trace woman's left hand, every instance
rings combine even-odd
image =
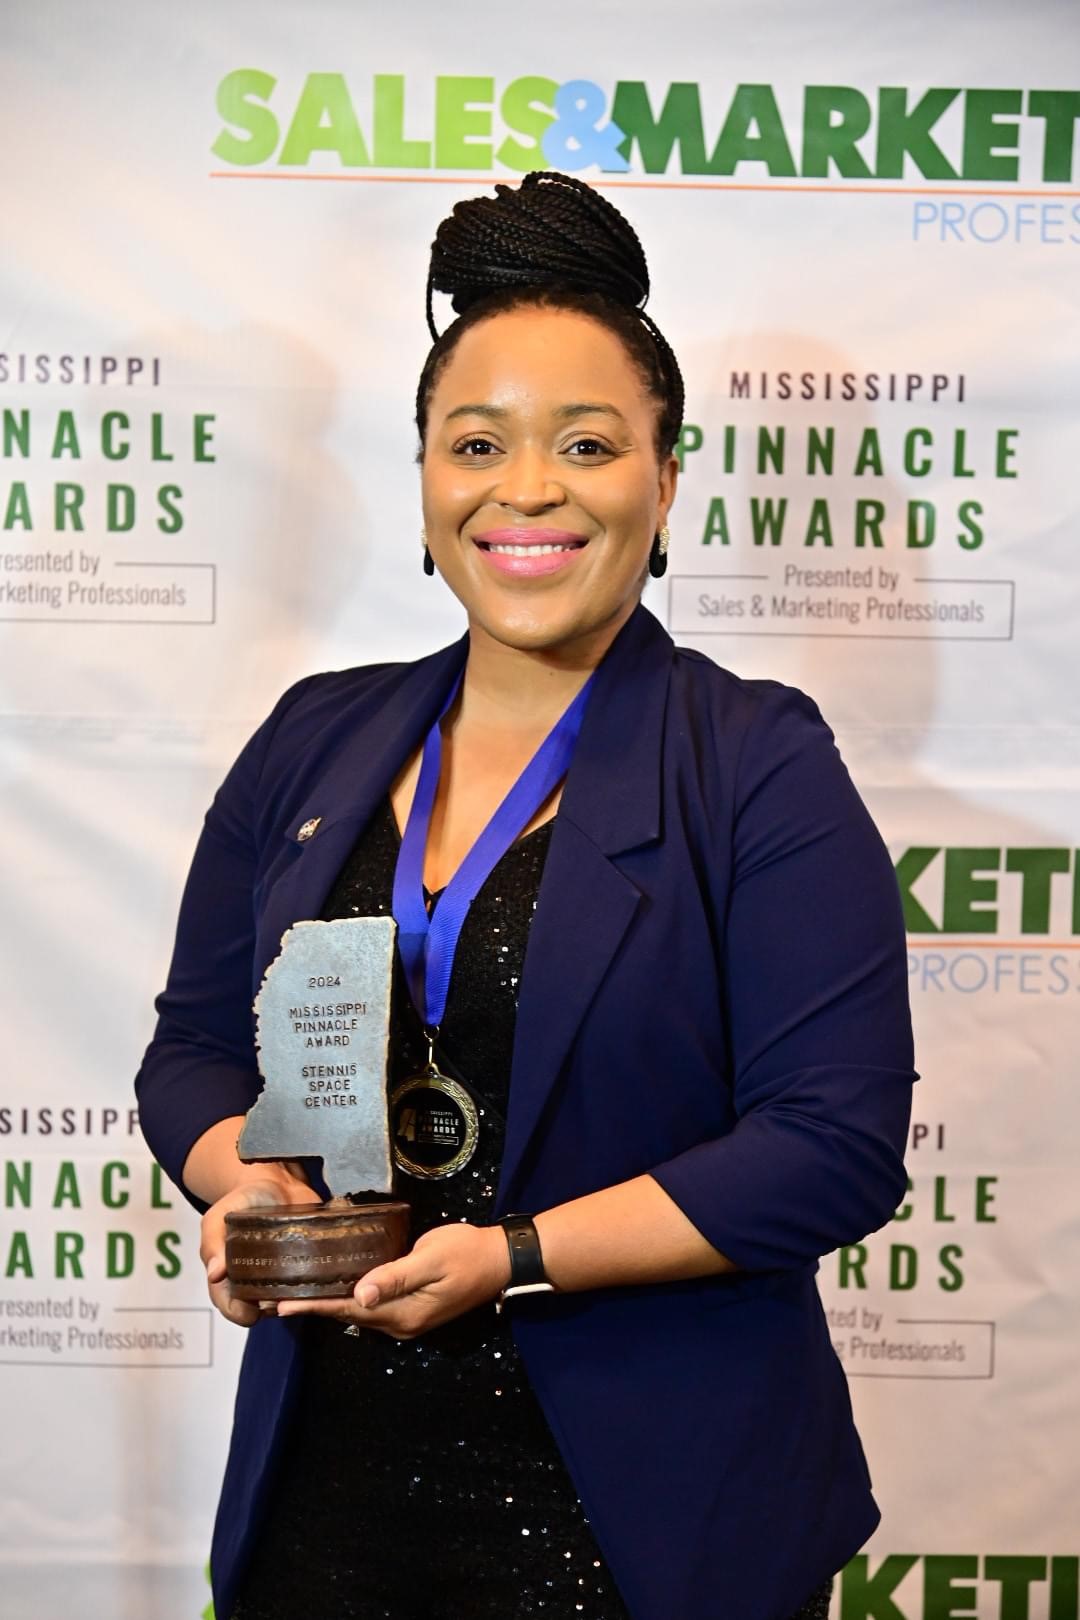
[[[480,1227],[462,1223],[449,1223],[422,1234],[408,1255],[372,1269],[357,1284],[352,1297],[338,1300],[294,1300],[278,1302],[276,1314],[282,1317],[307,1313],[329,1317],[370,1328],[402,1341],[411,1339],[495,1298],[509,1281],[510,1265],[506,1236],[501,1226]]]

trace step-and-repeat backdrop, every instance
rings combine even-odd
[[[5,159],[0,191],[0,577],[3,864],[0,1288],[3,1453],[0,1615],[198,1620],[208,1602],[204,1568],[242,1335],[211,1316],[203,1291],[196,1217],[148,1159],[130,1091],[167,962],[180,887],[205,805],[238,748],[286,684],[309,670],[423,654],[461,633],[458,604],[421,570],[412,393],[428,345],[422,299],[429,240],[453,202],[534,168],[561,168],[603,185],[640,231],[654,275],[652,312],[682,359],[688,403],[670,573],[646,599],[677,639],[746,675],[786,679],[815,695],[893,852],[906,910],[919,1069],[907,1199],[884,1231],[823,1261],[821,1289],[869,1455],[885,1522],[837,1586],[842,1620],[1078,1620],[1080,1137],[1080,698],[1080,20],[1065,0],[965,5],[747,0],[514,7],[193,1],[183,8],[44,1],[5,13],[0,92]]]

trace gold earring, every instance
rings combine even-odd
[[[655,536],[649,555],[648,566],[650,575],[655,578],[661,578],[667,570],[667,554],[670,542],[670,530],[665,524]]]

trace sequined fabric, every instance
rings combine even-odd
[[[339,1323],[306,1320],[302,1382],[276,1480],[233,1620],[477,1620],[629,1620],[517,1353],[507,1318],[488,1305],[409,1343],[370,1331],[347,1337]],[[499,1176],[518,990],[529,929],[550,837],[550,822],[508,849],[475,899],[461,932],[437,1053],[441,1066],[472,1089],[482,1118],[478,1153],[464,1169],[440,1182],[400,1177],[400,1191],[411,1203],[413,1236],[448,1220],[488,1222]],[[325,905],[324,918],[388,914],[399,838],[388,802],[363,832]],[[394,970],[389,1065],[390,1088],[424,1064],[428,1050],[397,959]],[[824,1588],[824,1607],[807,1605],[791,1620],[824,1620],[829,1596]]]

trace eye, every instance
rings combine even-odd
[[[463,455],[475,459],[481,458],[485,450],[498,452],[498,448],[489,440],[480,436],[471,436],[458,442],[453,448],[453,453]],[[473,449],[477,446],[483,447],[479,456],[473,456]]]
[[[590,437],[584,437],[573,441],[565,447],[566,451],[570,452],[582,446],[586,447],[588,453],[574,458],[576,459],[593,459],[599,455],[607,455],[612,453],[609,446],[597,439]]]

